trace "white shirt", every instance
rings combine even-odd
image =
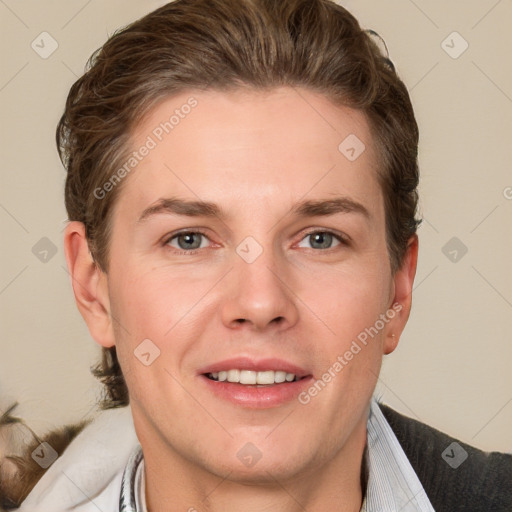
[[[135,434],[129,406],[119,409],[104,411],[74,439],[62,455],[49,468],[20,507],[17,512],[101,512],[105,511],[136,512],[147,512],[145,502],[144,462],[141,449]],[[435,512],[418,478],[385,417],[377,404],[377,399],[373,396],[367,426],[369,476],[367,490],[361,512]]]
[[[361,512],[435,512],[422,485],[385,417],[379,407],[374,396],[371,403],[370,412],[367,424],[367,434],[369,475],[367,491]]]

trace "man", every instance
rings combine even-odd
[[[67,169],[66,204],[70,221],[65,233],[65,252],[77,304],[95,341],[104,348],[104,360],[97,372],[107,386],[107,406],[122,408],[108,412],[84,429],[35,486],[19,510],[203,510],[356,511],[509,510],[512,503],[512,457],[484,453],[379,405],[373,396],[383,356],[394,351],[409,316],[418,250],[416,230],[418,132],[407,90],[370,36],[345,9],[326,0],[178,0],[155,11],[112,37],[95,57],[90,69],[72,88],[58,130],[58,146]],[[440,457],[447,447],[454,456],[468,455],[456,469]]]

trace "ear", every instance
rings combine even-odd
[[[389,307],[389,311],[394,311],[395,314],[388,324],[383,349],[386,355],[394,351],[407,322],[410,313],[412,301],[412,290],[417,267],[418,249],[418,238],[415,233],[409,240],[402,264],[393,277],[393,298]]]
[[[79,310],[87,325],[92,338],[103,347],[112,347],[115,343],[110,313],[110,303],[108,289],[108,277],[94,261],[90,252],[85,234],[85,226],[82,222],[72,221],[66,226],[64,238],[64,247],[67,265],[72,281],[72,285],[77,305]]]

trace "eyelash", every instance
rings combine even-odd
[[[199,229],[194,230],[186,230],[171,234],[170,236],[165,238],[162,246],[169,248],[174,254],[181,255],[193,255],[206,248],[201,248],[188,251],[182,250],[181,251],[175,248],[170,248],[169,243],[174,239],[182,235],[191,234],[199,234],[210,240],[207,234]],[[304,234],[304,236],[299,240],[301,241],[310,236],[319,233],[332,235],[335,239],[339,241],[341,246],[349,246],[349,241],[348,237],[327,229],[315,229]],[[330,252],[336,249],[337,246],[326,249],[316,249],[312,248],[310,249],[316,252]]]

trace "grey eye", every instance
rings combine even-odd
[[[204,234],[197,232],[187,232],[185,233],[180,233],[174,236],[169,240],[168,244],[179,249],[187,250],[192,250],[196,249],[201,248],[201,244],[202,238],[206,238]],[[172,244],[176,239],[178,246]]]
[[[340,244],[341,242],[337,236],[327,231],[316,231],[306,235],[303,240],[310,240],[310,244],[312,248],[317,249],[328,249],[333,247]],[[333,242],[337,242],[334,246],[333,246]],[[305,246],[299,245],[303,248]]]

